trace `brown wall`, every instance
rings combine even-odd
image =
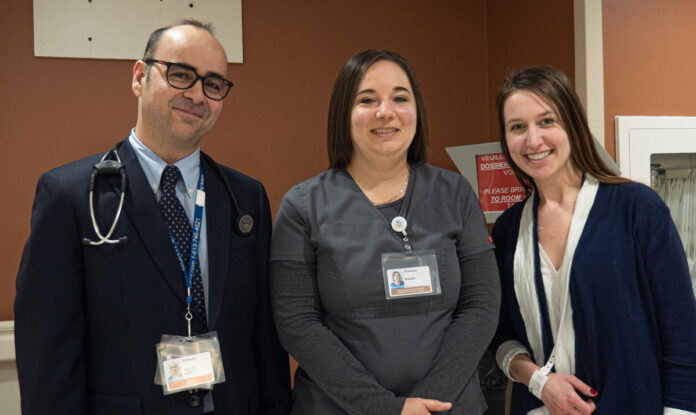
[[[496,136],[491,99],[507,69],[538,62],[555,64],[573,75],[572,0],[526,0],[523,8],[512,0],[424,1],[418,0],[345,1],[309,0],[293,2],[278,0],[243,0],[244,64],[229,65],[229,78],[235,82],[216,127],[204,139],[202,148],[219,160],[265,182],[274,213],[284,193],[294,184],[327,168],[325,135],[328,100],[335,75],[350,55],[365,48],[387,48],[397,50],[411,61],[424,90],[431,132],[430,163],[455,170],[444,149],[448,146],[479,143]],[[8,3],[0,16],[0,52],[5,61],[0,78],[1,149],[0,172],[11,202],[0,205],[4,236],[0,240],[0,320],[13,319],[12,307],[15,279],[23,245],[29,233],[29,221],[36,182],[41,172],[69,161],[109,149],[115,141],[125,138],[135,122],[136,102],[130,91],[132,61],[33,58],[32,3],[24,1]]]
[[[603,6],[604,78],[605,100],[605,145],[610,154],[615,155],[615,130],[614,117],[618,115],[675,115],[696,116],[696,100],[694,96],[696,88],[696,3],[692,0],[604,0]]]
[[[540,0],[530,1],[508,0],[487,0],[487,33],[488,45],[487,49],[488,71],[489,129],[491,138],[499,138],[495,102],[497,91],[507,75],[512,71],[517,71],[526,66],[545,64],[554,66],[565,72],[570,79],[574,81],[574,27],[573,0]]]

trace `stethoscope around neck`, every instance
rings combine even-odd
[[[83,245],[98,246],[105,243],[112,244],[126,243],[128,240],[127,236],[122,236],[116,239],[110,239],[113,233],[120,217],[125,198],[125,194],[127,179],[125,171],[125,167],[121,162],[116,147],[114,147],[103,156],[100,162],[96,163],[93,167],[90,179],[89,194],[89,203],[90,215],[94,231],[99,240],[93,241],[85,237],[82,238]],[[117,210],[108,233],[104,236],[101,232],[95,217],[93,198],[94,198],[94,190],[97,176],[102,175],[112,175],[114,174],[120,174],[121,181],[120,192],[120,198]]]
[[[103,156],[101,160],[94,165],[90,178],[89,193],[89,207],[92,224],[95,233],[98,239],[94,240],[84,237],[82,239],[82,244],[88,246],[98,246],[104,244],[120,244],[125,243],[129,240],[126,235],[116,238],[111,238],[116,227],[120,217],[124,203],[127,179],[125,171],[125,167],[121,162],[117,149],[118,143]],[[102,233],[96,220],[93,200],[96,182],[99,175],[116,175],[120,175],[121,182],[119,203],[111,225],[106,235]],[[211,165],[222,180],[229,197],[233,204],[236,212],[235,231],[240,236],[249,236],[253,230],[254,226],[254,221],[253,216],[241,210],[235,195],[227,178],[217,163],[209,156],[201,151],[201,154]]]

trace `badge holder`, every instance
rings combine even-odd
[[[383,253],[381,256],[382,268],[386,299],[390,300],[402,298],[437,295],[441,294],[441,288],[435,250],[413,251],[406,231],[407,221],[403,216],[396,216],[391,223],[392,229],[403,236],[404,252]]]
[[[224,370],[221,358],[217,332],[210,332],[197,336],[189,337],[183,336],[163,335],[156,347],[158,359],[157,369],[155,375],[155,384],[162,385],[164,395],[191,389],[199,389],[212,390],[214,384],[225,382]]]

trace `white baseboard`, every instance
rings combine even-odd
[[[20,405],[19,388],[17,374],[15,356],[14,333],[14,321],[0,321],[0,400],[2,402],[2,415],[21,415]]]
[[[0,362],[14,362],[15,360],[14,330],[14,321],[0,321]]]

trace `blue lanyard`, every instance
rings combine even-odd
[[[167,230],[174,247],[182,269],[185,279],[187,291],[187,296],[186,301],[188,306],[192,303],[191,292],[192,278],[195,272],[195,268],[198,260],[200,236],[202,222],[202,218],[205,200],[204,177],[202,167],[199,167],[199,181],[196,196],[196,200],[192,230],[188,271],[186,268],[184,260],[180,250],[169,228]]]

